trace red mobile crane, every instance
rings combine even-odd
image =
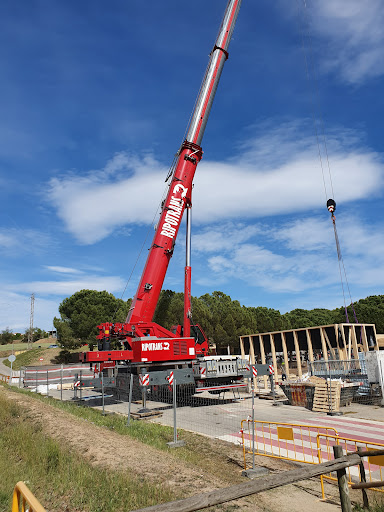
[[[181,368],[185,365],[191,367],[197,363],[199,369],[196,373],[201,376],[200,370],[206,362],[204,358],[208,353],[207,339],[199,326],[190,325],[191,311],[190,218],[192,184],[197,165],[202,158],[203,152],[200,146],[223,67],[228,57],[228,48],[242,0],[229,0],[225,12],[218,36],[214,45],[192,117],[188,128],[187,135],[178,152],[178,159],[170,181],[167,196],[163,203],[159,221],[140,282],[125,323],[104,323],[99,326],[98,351],[93,351],[82,354],[82,360],[89,363],[124,362],[135,368],[137,374],[144,365],[146,370],[167,367]],[[173,253],[176,239],[185,208],[187,212],[187,258],[185,270],[185,292],[184,325],[175,327],[172,332],[152,321],[169,263]],[[110,342],[113,338],[122,342],[123,350],[110,350]],[[241,378],[236,365],[232,365],[231,380]],[[218,378],[218,374],[211,369],[211,374]],[[210,366],[218,367],[217,363]]]

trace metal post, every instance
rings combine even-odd
[[[48,369],[46,372],[46,376],[47,392],[47,398],[49,395],[49,384],[48,373]]]
[[[337,474],[339,490],[339,494],[341,502],[341,508],[342,512],[352,512],[351,503],[349,493],[348,480],[345,468],[337,470]],[[343,457],[343,448],[339,445],[333,446],[334,455],[335,459]]]
[[[75,376],[74,389],[74,397],[72,398],[77,399],[77,386],[76,386],[78,379],[78,375],[76,372]]]
[[[21,379],[22,367],[20,368],[19,377],[19,388],[21,388]]]
[[[129,390],[128,409],[128,413],[127,422],[127,426],[129,426],[130,422],[131,406],[132,400],[133,382],[133,373],[131,373],[130,376],[130,386]],[[127,380],[128,382],[128,379]]]
[[[174,376],[173,383],[173,399],[174,419],[174,441],[166,444],[170,447],[173,448],[184,446],[185,446],[185,441],[178,440],[177,437],[177,430],[176,417],[177,397],[176,379]]]
[[[255,409],[254,390],[255,392],[254,386],[254,382],[252,378],[252,387],[251,391],[252,395],[252,468],[254,471],[255,467],[255,418]]]
[[[331,380],[331,372],[330,363],[328,360],[328,367],[329,385],[329,416],[332,412],[332,397]]]
[[[63,396],[62,397],[63,376],[63,364],[61,364],[60,377],[61,386],[60,389],[60,399],[62,402]]]
[[[104,383],[103,372],[101,372],[101,377],[102,395],[102,414],[105,415],[105,407],[104,390]]]
[[[80,392],[80,403],[82,400],[82,370],[80,370],[79,388]]]
[[[174,378],[173,385],[173,400],[174,418],[174,443],[178,442],[177,441],[177,435],[176,416],[176,378]]]
[[[142,410],[146,411],[145,410],[147,409],[146,404],[146,386],[142,386],[142,407],[143,405]]]
[[[37,392],[37,374],[38,372],[36,368],[35,384],[36,382],[36,394]]]

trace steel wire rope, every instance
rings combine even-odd
[[[327,163],[330,187],[333,199],[335,197],[330,162],[325,131],[325,126],[320,106],[317,76],[314,64],[313,55],[312,41],[308,27],[306,35],[304,26],[309,27],[307,9],[307,0],[302,0],[304,18],[301,25],[302,28],[301,32],[302,48],[304,56],[305,66],[308,83],[312,85],[310,92],[312,111],[312,118],[317,144],[325,196],[327,201],[328,196],[320,144],[319,135],[317,124],[320,123],[322,141]],[[339,271],[346,317],[349,324],[348,312],[346,302],[343,275],[343,273],[356,323],[358,322],[351,294],[345,266],[341,251],[341,249],[334,215],[331,211],[338,259]],[[301,3],[300,0],[297,1],[299,12]],[[305,41],[308,41],[308,53],[306,49]]]

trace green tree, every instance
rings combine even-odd
[[[106,322],[124,322],[126,318],[131,302],[131,298],[126,302],[121,299],[117,299],[111,294],[106,291],[86,290],[82,290],[63,300],[59,307],[61,318],[54,318],[54,325],[58,334],[58,340],[61,346],[68,348],[95,341],[95,337],[98,332],[97,327],[100,324]]]
[[[0,343],[1,345],[5,345],[10,343],[13,341],[13,337],[14,337],[12,332],[8,327],[2,331],[0,335]]]
[[[44,338],[47,338],[48,336],[47,332],[37,327],[33,328],[32,343]],[[23,336],[22,341],[26,343],[27,341],[28,343],[29,339],[30,328],[27,328]]]

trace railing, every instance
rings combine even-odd
[[[47,512],[44,508],[25,484],[25,483],[21,481],[16,484],[14,489],[12,503],[12,512],[24,512],[28,509],[28,512]]]
[[[337,471],[338,475],[338,481],[341,500],[341,508],[343,512],[350,511],[351,507],[348,488],[345,484],[345,468],[358,465],[362,462],[363,458],[370,455],[366,452],[338,456],[333,460],[310,466],[301,467],[297,469],[281,473],[269,475],[261,479],[256,479],[229,487],[203,493],[180,500],[166,503],[137,510],[135,512],[193,512],[202,509],[207,508],[271,489],[290,484],[324,474]],[[384,456],[384,449],[375,454]]]
[[[10,377],[9,375],[0,374],[0,381],[2,381],[8,383],[9,383]]]
[[[323,434],[338,435],[336,428],[312,425],[260,421],[254,420],[254,439],[253,441],[252,423],[251,419],[241,421],[241,428],[244,462],[244,469],[247,469],[246,464],[246,453],[253,453],[253,446],[256,454],[276,458],[312,464],[316,464],[319,462],[318,443],[318,435]]]
[[[369,442],[343,437],[323,434],[319,434],[317,438],[319,454],[319,462],[333,459],[333,446],[338,445],[342,446],[343,450],[347,453],[363,451],[368,452],[384,449],[384,445],[379,443]],[[384,454],[377,456],[368,456],[366,461],[358,467],[348,468],[348,485],[351,486],[358,482],[368,482],[373,483],[384,480]],[[333,474],[325,474],[321,476],[321,484],[323,499],[325,498],[324,485],[324,479],[331,480],[338,480]],[[371,490],[384,493],[384,489],[376,488]]]

